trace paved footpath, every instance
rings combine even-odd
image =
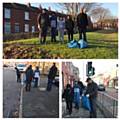
[[[79,110],[78,110],[74,108],[73,107],[73,111],[71,115],[68,115],[66,112],[63,116],[63,118],[89,118],[89,111],[81,107],[80,106]],[[101,110],[97,109],[97,118],[104,118],[104,115],[99,111]]]
[[[59,93],[58,95],[59,89],[55,86],[53,85],[52,91],[48,92],[47,90],[46,92],[47,78],[48,77],[43,77],[41,78],[40,87],[38,88],[33,88],[33,86],[30,92],[26,92],[24,88],[23,93],[23,98],[22,113],[23,113],[22,117],[25,118],[55,118],[59,117]]]

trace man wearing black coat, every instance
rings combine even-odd
[[[72,39],[73,40],[74,26],[74,22],[71,17],[72,16],[67,16],[67,19],[65,23],[66,28],[67,30],[69,43]]]
[[[80,89],[80,97],[82,95],[83,91],[85,88],[85,87],[82,82],[83,81],[78,81],[78,85]]]
[[[86,29],[88,25],[88,19],[87,15],[84,11],[84,8],[81,8],[80,14],[78,14],[77,18],[77,22],[79,33],[79,39],[82,39],[82,34],[83,36],[84,41],[87,41],[86,34]]]
[[[48,78],[47,91],[51,91],[52,87],[53,80],[54,80],[57,73],[57,68],[55,63],[53,63],[53,65],[50,69],[49,71]]]
[[[42,13],[39,14],[37,18],[38,27],[39,31],[39,36],[40,42],[41,44],[45,44],[46,40],[46,37],[49,24],[49,17],[45,10],[42,10]]]
[[[21,82],[21,74],[18,68],[16,67],[15,67],[17,78],[17,82]]]
[[[91,108],[90,114],[90,118],[96,118],[97,117],[96,106],[96,101],[97,97],[98,87],[96,83],[92,81],[92,79],[91,78],[87,78],[86,82],[88,83],[87,88],[85,95],[88,97],[89,97]]]
[[[31,83],[33,78],[33,74],[32,65],[30,65],[26,71],[26,88],[25,86],[26,90],[26,91],[30,91],[31,87]]]

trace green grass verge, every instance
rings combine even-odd
[[[9,59],[12,58],[16,59],[29,58],[33,59],[50,58],[75,59],[117,59],[118,57],[118,33],[111,33],[107,34],[98,32],[89,32],[88,31],[87,36],[89,47],[84,49],[74,48],[68,48],[67,45],[67,37],[65,34],[64,39],[64,44],[56,43],[50,43],[50,37],[47,37],[47,44],[45,45],[39,45],[39,39],[37,38],[27,39],[4,42],[4,49],[3,47],[4,54],[3,58]],[[78,34],[74,34],[74,39],[78,39]],[[26,45],[27,44],[29,45]]]

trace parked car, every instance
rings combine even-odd
[[[3,67],[10,67],[8,65],[4,64]]]
[[[98,85],[98,90],[101,91],[105,91],[105,86],[103,84],[99,84],[101,85]]]
[[[20,72],[25,72],[27,68],[27,65],[25,64],[18,64],[16,67],[18,68]]]

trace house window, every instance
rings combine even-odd
[[[8,19],[10,19],[11,15],[10,13],[10,9],[6,8],[5,7],[4,12],[5,12],[4,17]]]
[[[29,20],[29,12],[25,12],[25,20]]]
[[[35,26],[32,26],[32,33],[35,32]]]
[[[29,24],[25,24],[25,32],[29,32]]]
[[[11,33],[11,26],[10,22],[5,22],[4,27],[4,33],[7,34]]]
[[[20,27],[19,23],[15,23],[15,32],[18,33],[20,32]]]

